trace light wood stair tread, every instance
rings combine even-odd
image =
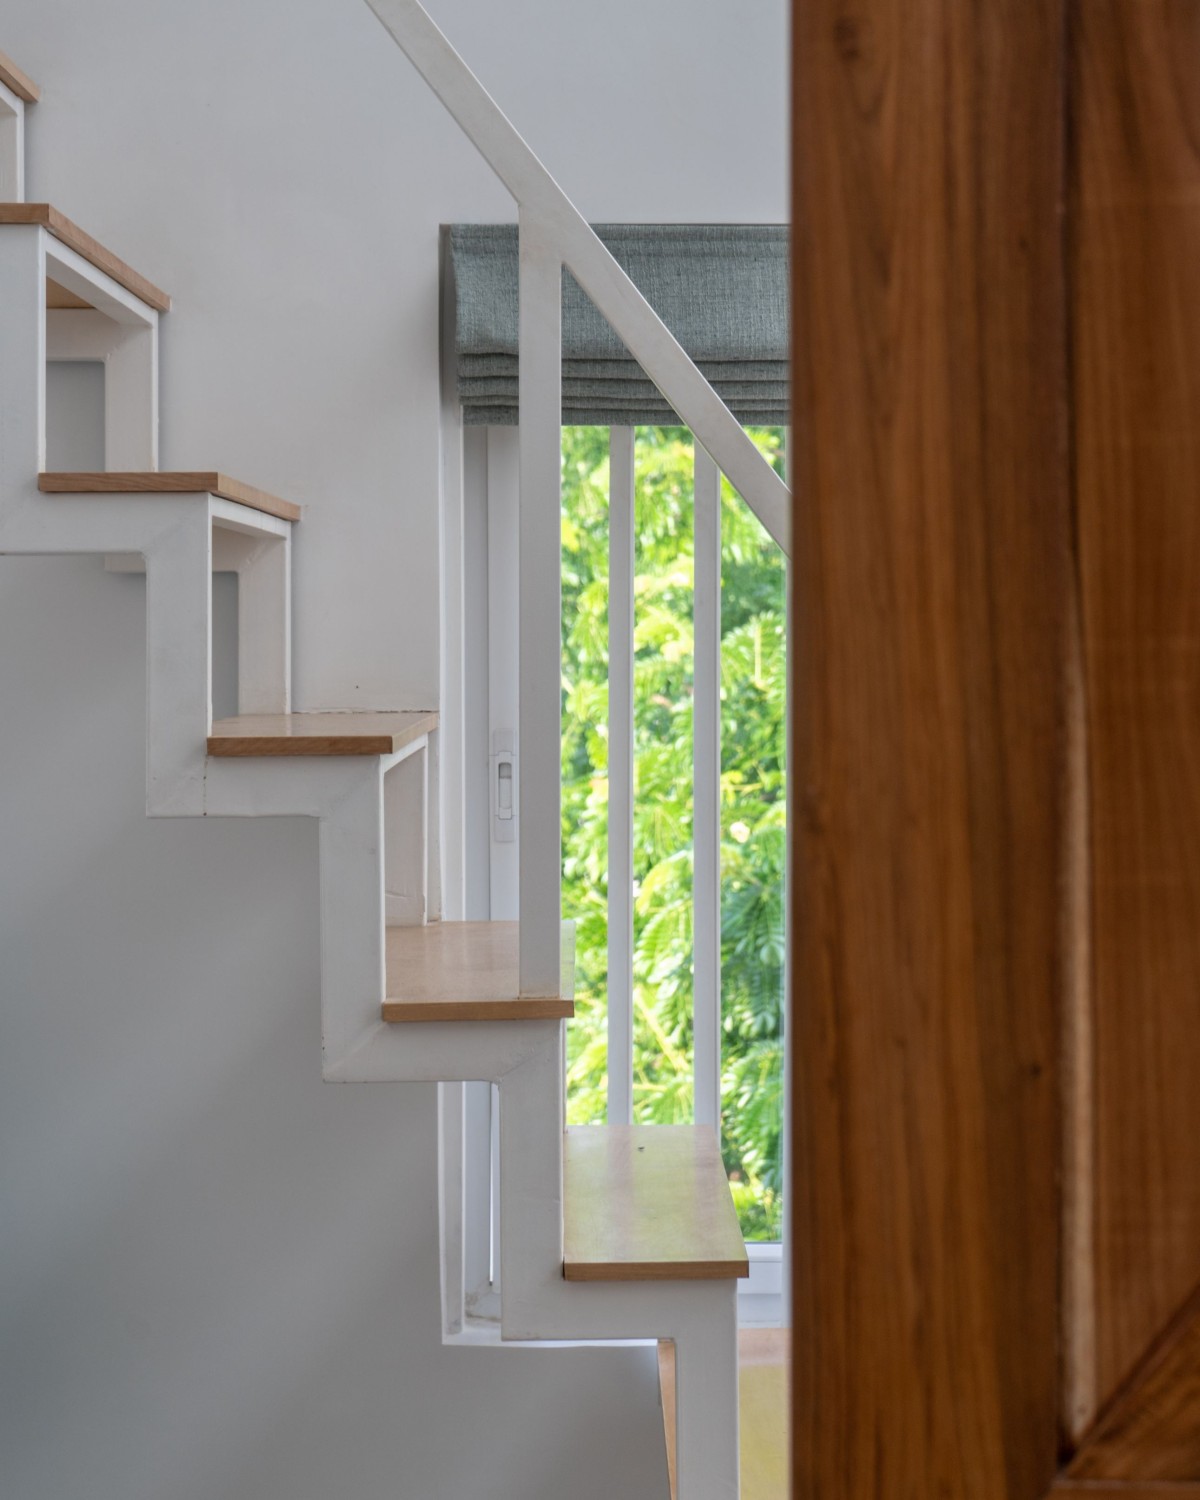
[[[432,711],[409,711],[401,712],[318,712],[235,716],[213,722],[206,746],[210,756],[226,758],[379,755],[393,754],[438,727],[438,714]]]
[[[169,296],[94,239],[51,205],[44,203],[0,203],[0,225],[40,225],[57,239],[128,290],[149,306],[161,312],[169,311],[172,303]]]
[[[570,1281],[622,1281],[732,1278],[749,1276],[748,1260],[714,1129],[700,1126],[593,1126],[568,1128],[564,1144],[564,1276]]]
[[[560,996],[545,998],[522,998],[519,992],[519,922],[442,922],[421,926],[389,927],[386,932],[387,995],[381,1011],[385,1022],[569,1019],[574,1013],[574,923],[563,922]]]
[[[0,51],[0,82],[26,103],[36,103],[40,97],[40,87],[9,57]]]
[[[97,471],[93,472],[46,472],[39,475],[39,490],[54,494],[92,494],[134,493],[153,494],[208,493],[290,522],[300,521],[302,514],[301,506],[220,473],[212,471]]]

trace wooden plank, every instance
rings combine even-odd
[[[40,98],[40,87],[9,57],[0,51],[0,82],[8,88],[21,99],[28,103],[36,103]]]
[[[39,490],[54,494],[92,494],[131,493],[154,494],[179,493],[209,493],[290,522],[300,521],[303,513],[300,506],[219,473],[211,471],[110,471],[73,473],[45,472],[39,475]]]
[[[72,310],[91,309],[92,305],[52,279],[48,277],[46,281],[46,308],[51,309],[67,309]]]
[[[1041,1500],[1057,1465],[1057,1072],[1063,740],[1061,699],[1070,549],[1061,188],[1064,165],[1062,6],[1055,0],[977,6],[946,0],[805,0],[793,13],[793,522],[793,951],[789,1035],[792,1062],[793,1494],[800,1500],[949,1495],[979,1500]]]
[[[567,1129],[564,1145],[564,1276],[569,1281],[617,1281],[707,1279],[749,1276],[748,1261],[714,1129],[698,1126],[599,1126]]]
[[[1091,1481],[1059,1478],[1049,1491],[1051,1500],[1200,1500],[1200,1484],[1115,1481]]]
[[[207,742],[208,755],[225,758],[369,755],[390,755],[437,728],[438,715],[431,711],[319,713],[245,715],[214,721]]]
[[[388,927],[386,934],[387,995],[381,1015],[385,1022],[472,1021],[570,1018],[574,1013],[574,923],[562,922],[559,997],[521,997],[519,981],[519,922],[441,922],[424,926]]]
[[[1200,1294],[1197,1290],[1106,1408],[1069,1466],[1068,1475],[1072,1479],[1134,1482],[1191,1482],[1200,1486]]]
[[[51,205],[43,203],[2,203],[0,207],[0,225],[37,224],[151,307],[161,312],[169,311],[172,303],[169,296],[86,233]]]
[[[677,1481],[676,1349],[673,1340],[659,1340],[658,1345],[658,1364],[660,1399],[662,1409],[670,1500],[676,1500],[678,1490]]]
[[[1089,0],[1076,6],[1073,93],[1077,99],[1072,234],[1074,410],[1078,527],[1091,771],[1091,821],[1094,996],[1092,1011],[1094,1398],[1102,1406],[1127,1377],[1200,1278],[1200,919],[1200,768],[1197,684],[1200,680],[1200,280],[1200,5],[1194,0]]]

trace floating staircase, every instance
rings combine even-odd
[[[500,1089],[501,1334],[512,1341],[666,1339],[676,1352],[677,1475],[681,1500],[733,1500],[738,1487],[736,1282],[748,1268],[714,1131],[693,1127],[564,1129],[564,1027],[573,1014],[573,932],[564,923],[557,993],[521,993],[519,924],[442,922],[438,844],[438,715],[426,708],[374,713],[291,711],[291,544],[301,507],[219,472],[169,472],[158,468],[158,340],[171,298],[49,204],[24,202],[23,111],[39,97],[34,83],[0,54],[0,185],[12,201],[0,203],[0,554],[104,554],[113,568],[144,568],[147,576],[147,813],[153,817],[310,815],[319,821],[323,1076],[331,1081],[490,1080]],[[100,360],[105,372],[105,470],[56,474],[45,470],[46,362]],[[212,719],[212,571],[235,571],[239,596],[238,715]]]

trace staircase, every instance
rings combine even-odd
[[[158,340],[170,297],[50,205],[24,202],[24,112],[39,98],[35,84],[2,54],[0,61],[0,275],[0,554],[103,554],[113,569],[145,569],[147,580],[147,815],[157,817],[309,815],[319,821],[323,1077],[333,1082],[488,1080],[500,1087],[501,1337],[517,1341],[654,1339],[674,1345],[677,1492],[681,1500],[731,1500],[738,1492],[738,1372],[736,1286],[748,1263],[711,1128],[564,1127],[564,1036],[572,1011],[572,932],[558,910],[558,556],[556,314],[560,268],[567,262],[711,453],[780,539],[786,536],[786,493],[669,335],[415,2],[370,0],[381,19],[521,203],[523,323],[529,318],[531,346],[522,354],[522,564],[546,577],[522,604],[522,924],[443,922],[438,851],[438,716],[436,711],[295,713],[291,709],[291,543],[303,519],[299,506],[220,472],[169,472],[158,469]],[[105,469],[86,473],[46,473],[46,365],[50,360],[101,360],[105,374]],[[239,714],[212,721],[212,574],[217,569],[238,575]]]

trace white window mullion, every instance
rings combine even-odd
[[[635,508],[634,431],[632,427],[612,427],[610,434],[608,636],[609,641],[608,824],[608,911],[607,1118],[610,1125],[632,1123],[633,1027],[633,833],[634,779],[634,512]]]
[[[720,1125],[720,1024],[721,960],[720,782],[721,570],[720,471],[698,442],[694,447],[694,508],[693,891],[694,1075],[694,1118],[698,1124]]]
[[[519,388],[520,512],[518,801],[521,819],[519,885],[520,935],[520,994],[534,998],[560,995],[561,851],[561,316],[562,257],[554,248],[555,236],[545,223],[522,208],[520,217],[519,328]]]

